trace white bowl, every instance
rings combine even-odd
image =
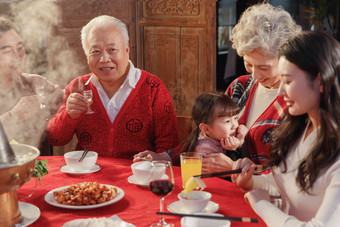
[[[202,218],[186,217],[182,217],[184,218],[181,218],[181,226],[184,227],[194,227],[192,226],[199,227],[230,227],[230,221],[228,220],[221,220]],[[196,213],[198,215],[200,214],[205,215],[218,216],[222,216],[224,215],[213,213]]]
[[[74,151],[68,152],[64,154],[64,158],[67,165],[73,170],[79,172],[83,171],[87,171],[91,170],[94,166],[96,162],[98,157],[98,153],[93,151],[89,151],[81,163],[79,160],[82,155],[84,151],[82,150],[80,151]]]
[[[141,162],[136,162],[131,165],[131,167],[133,174],[134,175],[136,180],[141,183],[146,184],[148,183],[148,180],[151,168],[151,162],[149,161],[139,161]]]
[[[199,212],[203,210],[208,204],[212,196],[211,193],[204,191],[192,191],[188,193],[180,193],[179,192],[178,197],[183,208],[184,208],[190,212],[193,213]]]

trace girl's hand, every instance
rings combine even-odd
[[[245,125],[239,125],[237,129],[237,133],[236,137],[240,140],[240,145],[242,145],[244,143],[245,137],[247,134],[249,130]]]
[[[235,150],[242,145],[240,142],[241,141],[237,138],[232,136],[230,136],[226,138],[221,138],[220,143],[223,148],[227,150]]]
[[[252,189],[253,185],[253,181],[252,177],[256,166],[250,159],[246,158],[242,159],[238,159],[234,164],[232,169],[237,169],[241,168],[242,170],[242,172],[238,174],[232,174],[231,179],[234,184],[239,187],[246,191],[248,191]]]
[[[245,200],[253,207],[256,203],[257,202],[261,200],[266,200],[270,201],[270,196],[268,192],[268,191],[261,189],[255,189],[248,192],[244,195]]]

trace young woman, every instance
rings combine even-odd
[[[328,34],[317,32],[303,32],[289,40],[280,50],[280,58],[278,67],[280,82],[279,95],[283,98],[287,106],[288,113],[282,124],[273,131],[270,159],[267,164],[273,171],[270,175],[252,176],[255,166],[249,159],[241,159],[235,163],[233,168],[243,168],[242,173],[233,175],[232,179],[234,183],[243,189],[249,191],[245,196],[256,213],[265,221],[268,226],[336,226],[329,223],[330,219],[334,223],[340,223],[340,212],[336,209],[340,201],[340,94],[340,44]],[[272,191],[277,191],[281,194],[282,202],[282,211],[269,202]]]

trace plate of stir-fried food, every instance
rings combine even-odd
[[[46,194],[44,198],[46,202],[54,206],[59,207],[73,209],[89,209],[101,207],[109,205],[119,201],[123,198],[125,194],[123,190],[115,186],[105,184],[101,184],[96,182],[84,182],[82,183],[74,184],[54,189],[50,191]]]

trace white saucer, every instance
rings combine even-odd
[[[181,220],[181,226],[185,227],[192,226],[200,227],[209,226],[228,227],[230,227],[231,222],[228,220],[220,220],[203,218],[191,217],[182,217]],[[223,215],[222,214],[212,213],[197,213],[197,215],[201,214],[205,215],[218,216],[223,217]]]
[[[129,176],[127,180],[129,181],[127,182],[134,184],[147,187],[149,186],[149,183],[147,182],[142,182],[137,180],[135,175],[130,175],[132,176]],[[163,179],[168,179],[168,176],[167,175],[163,175],[162,178]]]
[[[167,208],[170,212],[175,213],[179,213],[189,214],[193,213],[187,210],[188,209],[183,208],[179,200],[167,205]],[[212,201],[209,201],[208,205],[199,213],[214,213],[219,210],[219,204],[216,203]]]
[[[132,176],[129,176],[127,180],[129,181],[127,182],[134,184],[142,186],[149,186],[148,182],[142,182],[137,180],[135,175],[130,175]]]
[[[23,202],[18,202],[19,209],[23,218],[23,221],[20,223],[15,224],[15,227],[22,227],[27,226],[33,223],[39,218],[41,213],[39,208],[36,206],[32,204]]]
[[[93,173],[99,171],[101,168],[101,166],[97,164],[96,164],[88,171],[76,171],[71,168],[67,165],[64,165],[59,168],[61,172],[67,173],[70,174],[78,175],[87,174]]]

